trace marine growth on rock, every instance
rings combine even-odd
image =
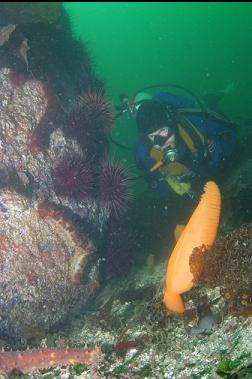
[[[25,328],[30,327],[39,328],[47,331],[57,323],[65,318],[74,303],[84,303],[88,296],[88,290],[83,283],[84,279],[88,280],[87,263],[92,259],[95,252],[95,246],[88,236],[78,234],[73,224],[63,214],[52,207],[48,208],[40,204],[31,205],[27,199],[13,191],[8,190],[1,192],[0,199],[1,208],[0,213],[0,290],[1,294],[0,305],[0,332],[4,335],[19,338],[25,335]]]

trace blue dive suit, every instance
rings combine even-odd
[[[180,114],[179,122],[180,128],[177,134],[178,146],[182,163],[186,165],[189,170],[193,170],[203,181],[212,179],[221,169],[234,150],[237,142],[237,135],[236,126],[231,121],[221,114],[210,111],[206,111],[207,123],[207,158],[204,158],[203,151],[206,147],[203,142],[206,130],[204,115],[195,102],[190,99],[172,94],[167,92],[159,92],[153,97],[163,103],[171,110],[176,113]],[[162,175],[159,170],[150,173],[150,168],[157,162],[150,154],[151,147],[148,141],[144,137],[140,137],[137,141],[134,148],[135,158],[138,166],[143,172],[146,181],[158,190],[161,195],[166,195],[172,191],[166,181],[161,180]],[[193,141],[194,149],[190,149],[187,140]]]

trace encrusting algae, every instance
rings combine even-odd
[[[236,315],[252,316],[252,288],[251,265],[252,235],[252,229],[251,225],[243,225],[229,233],[224,237],[217,240],[209,251],[202,254],[201,249],[195,249],[190,258],[190,267],[196,282],[202,281],[209,288],[220,287],[222,295],[228,305],[229,312]]]

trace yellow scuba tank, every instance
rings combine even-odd
[[[171,175],[167,175],[166,180],[167,182],[174,191],[175,192],[179,195],[182,196],[191,191],[191,184],[189,183],[184,182],[180,182],[175,176]]]

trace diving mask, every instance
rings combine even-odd
[[[148,137],[152,142],[154,146],[157,145],[161,147],[167,142],[167,140],[171,135],[171,131],[169,127],[167,126],[155,130],[153,133],[150,133],[147,135]]]
[[[154,147],[156,145],[157,145],[162,147],[165,143],[166,142],[168,137],[167,136],[155,135],[153,142]]]

